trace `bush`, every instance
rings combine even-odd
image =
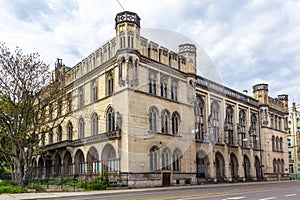
[[[86,182],[87,181],[79,181],[77,182],[77,186],[88,190],[105,190],[107,186],[107,178],[104,176],[100,177],[98,177],[94,180]]]
[[[0,186],[0,194],[5,193],[24,193],[28,191],[24,188],[19,187],[10,185],[5,185],[7,186]]]
[[[44,189],[42,185],[40,182],[35,182],[37,183],[33,183],[29,185],[30,190],[31,189],[34,189],[38,192],[44,192],[45,191],[45,187]]]

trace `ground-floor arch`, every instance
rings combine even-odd
[[[76,151],[74,159],[75,169],[75,174],[81,174],[86,172],[85,161],[83,152],[80,149]]]
[[[258,156],[255,156],[255,165],[256,179],[259,180],[262,178],[261,169],[260,158],[259,160]]]
[[[97,174],[101,172],[101,163],[99,159],[99,155],[97,149],[95,147],[91,147],[88,152],[87,155],[87,173],[90,174]]]
[[[224,159],[221,153],[219,152],[218,151],[215,155],[215,161],[216,177],[217,181],[222,181],[224,180],[225,170],[225,164]]]
[[[250,166],[250,161],[247,155],[245,155],[243,156],[243,160],[244,174],[245,180],[250,180],[251,176],[250,178],[250,170],[251,164]]]
[[[72,158],[71,153],[68,151],[67,150],[64,156],[63,163],[63,169],[64,175],[72,174],[73,173],[73,169]]]
[[[237,158],[234,153],[231,153],[230,156],[230,161],[229,166],[230,164],[230,169],[232,180],[237,181],[238,179],[238,162]]]
[[[107,144],[103,149],[101,156],[103,165],[103,170],[107,171],[108,172],[112,172],[117,171],[118,167],[118,162],[115,149],[114,148],[111,144]]]
[[[208,169],[207,169],[209,162],[208,155],[202,150],[200,150],[196,155],[196,165],[197,169],[196,176],[198,178],[204,179],[207,178],[208,174]]]

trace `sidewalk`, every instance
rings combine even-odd
[[[33,193],[11,194],[1,194],[0,196],[0,200],[22,200],[43,199],[47,199],[65,197],[81,196],[85,196],[87,197],[91,195],[112,194],[128,193],[132,193],[142,191],[157,191],[166,190],[187,189],[192,189],[210,187],[222,187],[231,186],[237,184],[242,184],[249,185],[251,184],[278,183],[278,181],[270,182],[272,181],[268,181],[266,182],[256,182],[232,183],[212,184],[196,185],[178,186],[164,187],[144,188],[132,189],[110,190],[93,191],[79,192],[65,192]],[[290,181],[280,181],[281,183],[288,182]]]

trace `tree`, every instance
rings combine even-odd
[[[34,167],[31,159],[42,150],[41,146],[42,142],[45,138],[45,134],[52,128],[56,126],[62,122],[63,118],[59,116],[50,118],[49,115],[49,106],[55,104],[59,99],[59,102],[67,102],[67,97],[64,93],[61,86],[64,82],[57,80],[53,80],[50,70],[48,65],[41,61],[38,53],[24,54],[22,50],[17,47],[13,53],[2,43],[0,43],[0,155],[4,158],[6,162],[10,164],[13,179],[21,186],[25,186],[30,182]]]

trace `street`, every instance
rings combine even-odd
[[[286,181],[284,182],[260,182],[256,183],[252,182],[251,183],[217,184],[210,185],[173,187],[161,188],[133,189],[109,192],[109,191],[103,192],[99,191],[92,193],[88,193],[80,195],[73,195],[71,194],[60,197],[56,196],[49,198],[42,197],[40,198],[37,197],[33,199],[44,199],[77,200],[89,199],[106,200],[181,200],[230,200],[236,200],[240,199],[245,200],[267,200],[276,199],[281,200],[285,199],[290,200],[296,200],[300,199],[300,181]]]

